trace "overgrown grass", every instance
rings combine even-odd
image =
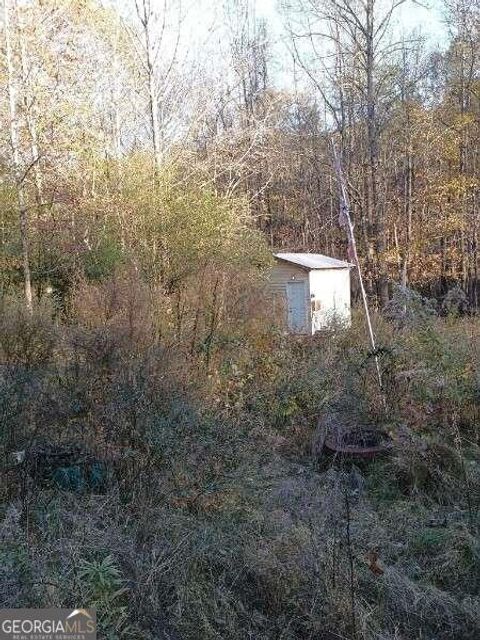
[[[480,627],[480,549],[478,541],[480,480],[478,406],[480,387],[479,325],[477,319],[423,317],[416,327],[376,318],[385,392],[378,391],[373,360],[366,343],[360,316],[350,330],[306,339],[288,337],[258,323],[248,331],[218,330],[206,360],[202,351],[192,352],[182,340],[165,340],[165,333],[142,330],[140,316],[65,324],[52,320],[47,308],[28,319],[15,304],[8,304],[1,317],[1,446],[2,474],[1,541],[1,606],[97,606],[102,638],[260,639],[264,640],[433,638],[466,640],[478,638]],[[381,425],[394,438],[395,450],[391,457],[355,467],[345,460],[317,456],[313,445],[318,418],[334,412],[349,421]],[[107,465],[111,475],[100,491],[70,491],[33,466],[32,459],[47,444],[81,444],[91,457]],[[13,452],[26,452],[22,464],[15,461]]]

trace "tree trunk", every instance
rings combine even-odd
[[[144,32],[145,41],[146,63],[148,78],[148,99],[149,113],[152,135],[152,143],[153,147],[155,175],[157,176],[160,169],[162,157],[161,139],[160,122],[158,106],[158,89],[155,74],[154,53],[152,47],[151,31],[150,30],[151,10],[147,6],[145,0],[143,0],[141,20]]]
[[[6,49],[7,82],[10,116],[10,135],[12,148],[14,177],[17,193],[18,211],[20,228],[24,282],[25,301],[27,310],[31,313],[33,308],[29,250],[29,224],[24,181],[25,177],[22,168],[22,163],[20,149],[20,126],[17,101],[17,79],[15,71],[15,65],[12,38],[12,27],[10,19],[11,7],[10,0],[5,0],[4,7],[4,26]]]
[[[375,225],[376,237],[375,247],[378,272],[378,290],[381,308],[388,304],[388,278],[385,258],[386,244],[386,235],[384,209],[383,204],[380,204],[378,194],[378,129],[376,109],[376,100],[374,79],[375,63],[375,49],[374,0],[367,0],[366,11],[366,28],[365,32],[366,42],[366,76],[367,116],[368,155],[369,163],[369,203],[371,211],[371,218]]]

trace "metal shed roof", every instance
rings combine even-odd
[[[281,260],[296,264],[307,269],[321,269],[344,268],[349,268],[354,265],[347,262],[335,259],[321,254],[309,253],[277,253],[273,256]]]

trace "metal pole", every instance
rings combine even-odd
[[[346,226],[352,256],[357,269],[361,293],[365,314],[370,342],[374,355],[375,362],[380,390],[383,391],[382,377],[378,357],[376,353],[376,343],[371,320],[366,293],[359,261],[353,225],[351,220],[348,194],[341,164],[333,138],[331,142],[335,167],[339,188],[340,197],[341,217],[343,222]]]

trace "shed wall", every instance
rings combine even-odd
[[[272,312],[276,320],[286,326],[288,325],[287,316],[287,282],[292,281],[305,282],[305,303],[306,315],[309,326],[311,322],[310,301],[310,297],[309,292],[310,288],[309,279],[309,271],[290,263],[279,261],[272,267],[269,276],[269,285],[272,301]]]
[[[269,275],[270,288],[273,293],[286,294],[286,282],[292,280],[303,281],[307,282],[309,278],[309,272],[306,270],[298,266],[284,262],[277,262],[272,268]]]
[[[317,330],[329,325],[334,319],[349,324],[351,319],[350,306],[350,268],[336,268],[334,269],[323,269],[310,271],[309,276],[312,307],[317,309],[313,313],[313,331]]]

